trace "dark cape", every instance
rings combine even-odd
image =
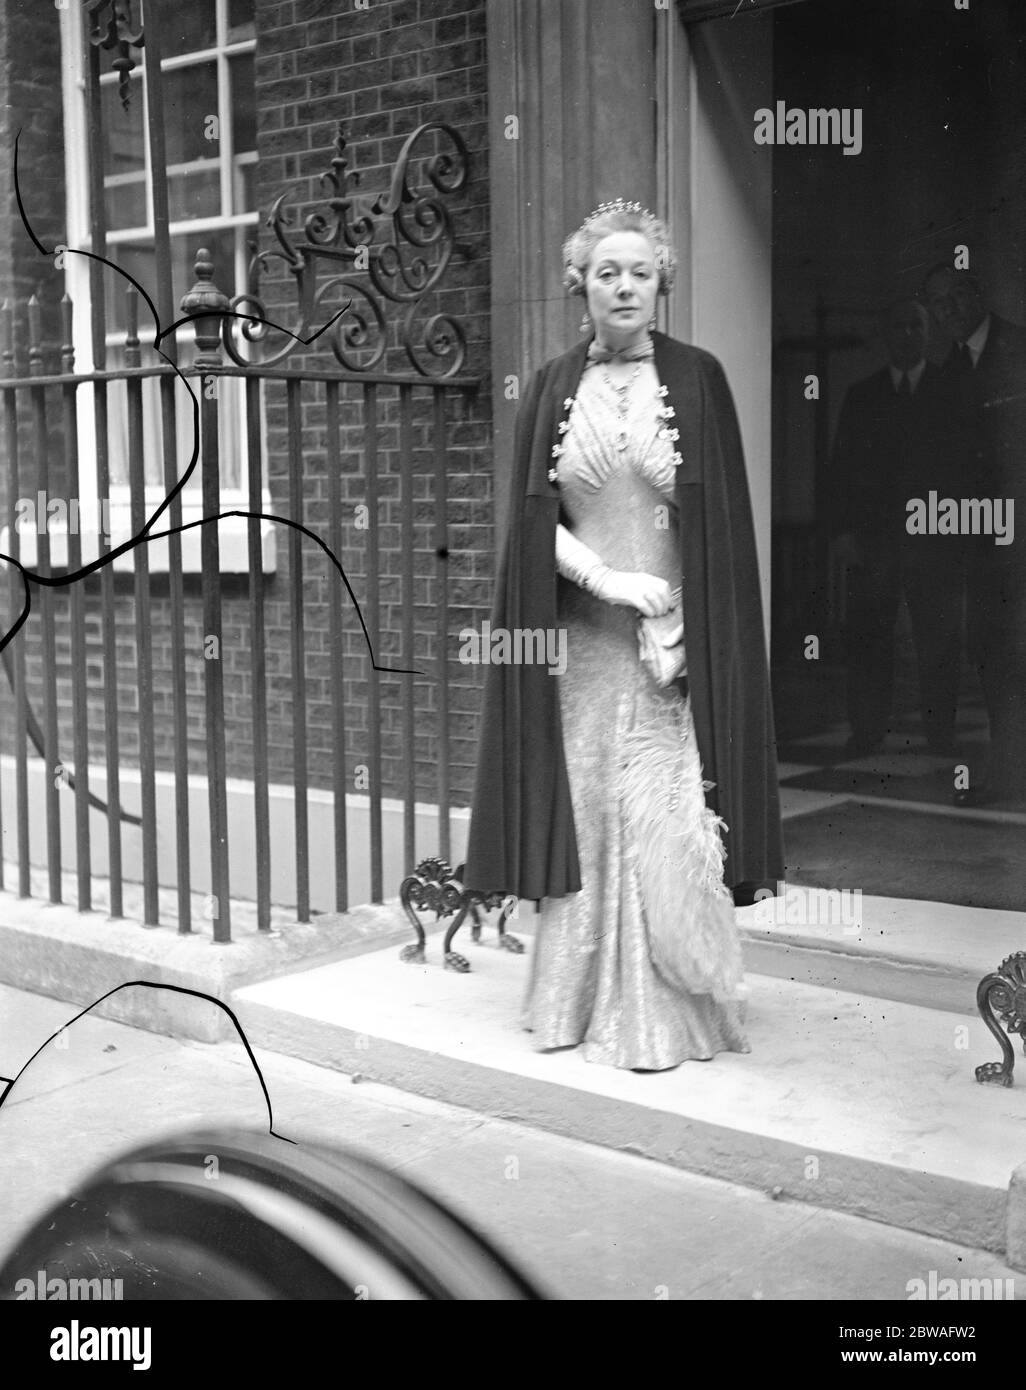
[[[705,801],[727,824],[724,878],[741,905],[763,884],[775,890],[784,870],[774,731],[751,505],[735,408],[722,367],[710,353],[653,332],[656,370],[680,433],[676,493],[679,515],[687,675],[677,683],[682,695],[689,693],[704,779],[715,783]],[[480,748],[464,878],[465,886],[536,900],[579,892],[582,882],[563,746],[557,679],[544,664],[491,664],[486,675]],[[552,452],[585,366],[588,342],[582,342],[531,377],[517,416],[509,529],[500,567],[491,628],[558,629],[557,588],[563,581],[555,567],[555,530],[560,518],[560,493],[547,476],[555,462]]]

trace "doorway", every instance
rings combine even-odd
[[[955,752],[936,756],[926,744],[913,627],[903,598],[895,621],[893,691],[885,739],[868,758],[850,745],[847,624],[850,584],[828,542],[836,480],[830,464],[841,406],[849,387],[886,366],[879,311],[900,297],[919,294],[929,267],[960,258],[980,280],[988,309],[1015,324],[1026,322],[1026,187],[1016,173],[1026,166],[1026,7],[1012,0],[963,8],[923,0],[799,0],[730,13],[694,2],[682,7],[694,63],[692,151],[693,340],[722,356],[738,399],[762,558],[769,538],[771,656],[789,868],[810,882],[854,882],[873,894],[1018,909],[1026,895],[1022,848],[1026,806],[964,815],[952,804],[960,767],[985,768],[989,747],[987,711],[974,667],[962,647]],[[763,209],[770,251],[761,268],[746,233],[723,216],[716,178],[736,189],[735,207]],[[952,344],[932,324],[925,354],[935,364],[946,358]],[[771,150],[753,137],[759,107],[772,113]],[[771,383],[760,372],[767,320],[772,351]],[[837,112],[837,122],[816,130],[809,112]]]
[[[890,715],[882,744],[870,752],[854,744],[848,696],[852,581],[829,543],[837,477],[833,462],[840,409],[850,386],[886,366],[879,312],[900,297],[920,294],[929,267],[961,261],[979,278],[988,309],[1017,324],[1026,320],[1026,190],[1015,176],[1026,156],[1026,12],[1010,0],[969,11],[919,0],[821,0],[777,10],[774,24],[774,97],[789,110],[835,109],[862,112],[859,151],[828,144],[775,144],[773,151],[773,231],[772,658],[784,793],[822,793],[821,824],[792,824],[788,859],[820,860],[832,838],[869,891],[1006,908],[1020,907],[1026,886],[1019,849],[1026,818],[992,811],[990,820],[954,818],[953,795],[965,768],[985,767],[988,754],[987,710],[963,637],[955,747],[951,756],[936,755],[927,744],[913,626],[904,596],[896,619]],[[931,322],[926,357],[939,363],[952,347]],[[993,872],[980,876],[973,866],[993,860]],[[841,811],[836,796],[857,797]]]

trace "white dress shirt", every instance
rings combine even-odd
[[[893,386],[896,392],[900,389],[902,377],[908,375],[911,395],[915,393],[925,368],[925,359],[921,359],[917,364],[906,372],[890,364],[889,369]]]
[[[964,341],[969,350],[973,368],[975,369],[986,344],[991,323],[991,314],[987,313],[971,336]]]

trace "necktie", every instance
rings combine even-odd
[[[597,339],[593,339],[589,345],[587,353],[588,361],[603,363],[615,360],[629,362],[645,360],[654,357],[654,347],[651,339],[647,338],[638,344],[624,349],[618,349],[608,348],[600,344]]]
[[[910,376],[906,373],[902,373],[898,385],[897,391],[898,395],[904,398],[910,398],[912,394]]]
[[[971,352],[967,343],[963,342],[956,345],[955,351],[956,363],[958,370],[963,373],[972,373],[974,366]]]

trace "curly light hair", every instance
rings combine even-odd
[[[639,232],[647,238],[653,247],[659,282],[657,291],[665,296],[672,287],[677,260],[667,225],[638,203],[626,203],[623,199],[601,204],[563,243],[564,285],[571,294],[584,294],[587,269],[595,247],[601,240],[612,233],[628,231]]]

